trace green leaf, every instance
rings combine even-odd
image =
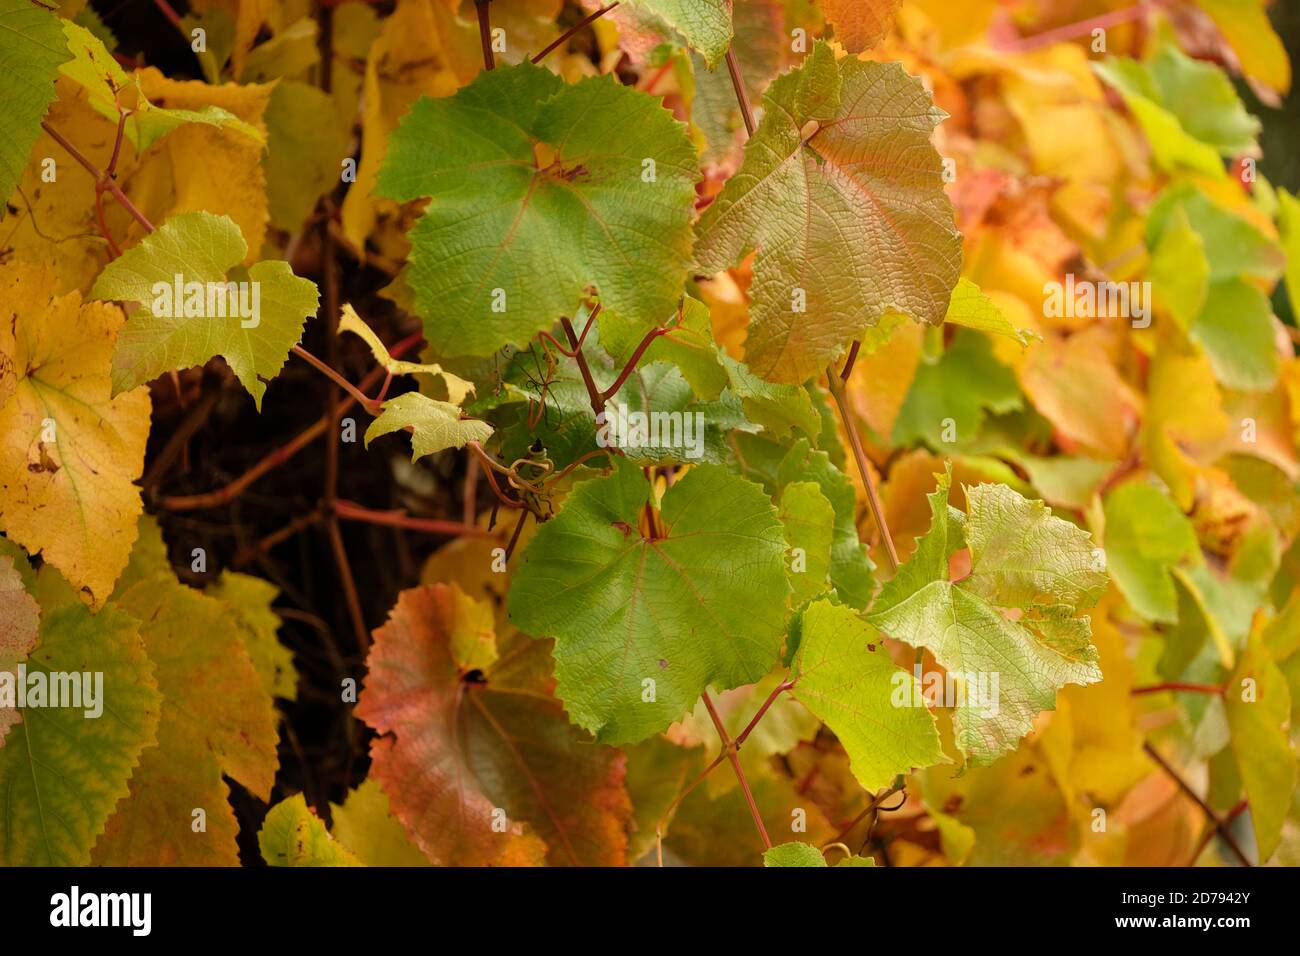
[[[823,593],[830,585],[828,575],[835,524],[834,508],[815,482],[803,481],[787,485],[781,492],[780,516],[792,554],[787,559],[789,566],[788,578],[793,589],[792,606],[797,608]]]
[[[993,301],[974,283],[963,277],[954,288],[943,322],[1015,339],[1023,348],[1040,335],[1030,330],[1019,329],[1011,323]]]
[[[1291,697],[1285,676],[1277,666],[1262,639],[1253,637],[1236,670],[1225,685],[1224,706],[1231,735],[1231,744],[1248,801],[1260,861],[1268,860],[1278,846],[1297,783],[1297,758],[1290,745],[1287,730],[1291,709]]]
[[[1210,268],[1203,239],[1191,225],[1185,210],[1180,207],[1174,209],[1152,252],[1148,275],[1152,283],[1155,301],[1169,313],[1184,331],[1188,331],[1204,306],[1209,287]]]
[[[822,430],[822,421],[808,391],[803,386],[769,382],[753,374],[746,365],[721,353],[720,359],[728,374],[733,392],[740,397],[748,417],[777,437],[788,436],[794,427],[812,439],[816,439]]]
[[[1286,260],[1285,274],[1287,291],[1293,315],[1300,315],[1300,201],[1291,193],[1283,189],[1278,189],[1278,225]]]
[[[842,601],[858,609],[866,608],[874,592],[873,566],[867,549],[858,536],[856,495],[852,481],[832,463],[827,452],[812,449],[807,439],[799,439],[788,449],[762,438],[763,445],[746,449],[746,463],[764,483],[769,493],[776,497],[793,482],[814,481],[834,509],[835,518],[829,574],[831,582]],[[757,452],[760,447],[763,454],[775,453],[776,459],[767,470],[757,469],[759,462],[750,458],[750,452]]]
[[[292,233],[297,233],[321,196],[338,185],[342,161],[348,152],[347,127],[337,115],[334,100],[315,86],[295,81],[280,81],[273,89],[264,115],[268,143],[263,163],[271,225]]]
[[[1149,65],[1125,58],[1112,58],[1092,64],[1096,73],[1120,92],[1146,135],[1158,163],[1168,171],[1182,166],[1217,177],[1224,173],[1220,156],[1260,155],[1256,140],[1261,128],[1259,121],[1246,111],[1226,73],[1213,64],[1190,58],[1171,43],[1163,44]]]
[[[1168,228],[1178,226],[1178,221],[1170,218],[1181,208],[1189,225],[1202,239],[1211,282],[1229,279],[1251,277],[1273,280],[1281,274],[1286,264],[1286,256],[1280,247],[1250,222],[1216,203],[1198,187],[1190,183],[1183,183],[1164,190],[1153,205],[1147,218],[1146,237],[1148,248],[1155,249]]]
[[[260,261],[247,270],[240,266],[248,250],[239,228],[230,218],[199,211],[175,216],[107,266],[97,280],[91,294],[96,298],[138,303],[141,308],[127,320],[119,334],[114,358],[113,383],[115,392],[126,391],[165,372],[204,364],[214,356],[222,356],[260,408],[266,381],[276,376],[302,333],[305,318],[316,313],[319,294],[313,282],[295,276],[286,261]],[[227,302],[212,294],[223,283],[240,283],[237,309],[234,291]],[[184,288],[181,297],[174,294],[178,276]],[[202,301],[190,297],[195,289],[205,296]]]
[[[890,636],[928,650],[967,692],[957,698],[953,737],[974,765],[988,765],[1015,746],[1040,711],[1054,709],[1057,690],[1066,684],[1088,684],[1102,679],[1094,647],[1087,643],[1087,621],[1067,625],[1079,608],[1094,602],[1105,584],[1100,571],[1092,571],[1093,551],[1085,534],[1004,485],[981,485],[967,489],[967,499],[976,503],[966,516],[949,505],[950,468],[929,498],[933,522],[911,558],[883,588],[867,619]],[[972,575],[957,584],[949,581],[948,558],[963,545],[963,533],[971,552]],[[996,540],[1006,529],[1007,516],[1026,522],[1012,542]],[[1022,610],[1022,620],[1012,620],[1002,613],[1002,608]],[[1063,624],[1073,643],[1062,641]]]
[[[877,324],[891,309],[932,324],[942,322],[958,277],[961,253],[951,205],[943,190],[940,158],[929,139],[943,117],[918,79],[905,73],[898,64],[836,59],[830,47],[820,41],[802,66],[777,78],[764,96],[765,114],[746,150],[744,163],[700,219],[697,252],[701,269],[712,274],[736,264],[755,248],[750,335],[746,344],[747,362],[756,373],[773,381],[802,382],[822,371],[848,340]]]
[[[461,410],[457,405],[432,399],[419,392],[409,392],[384,402],[380,413],[367,428],[364,439],[367,448],[374,438],[407,428],[412,428],[412,461],[451,448],[460,448],[470,441],[484,442],[492,433],[492,427],[478,419],[461,419]]]
[[[1226,387],[1248,391],[1265,391],[1277,384],[1280,362],[1275,342],[1273,315],[1269,298],[1255,286],[1239,279],[1230,279],[1211,284],[1202,310],[1190,329],[1192,337],[1202,345],[1214,368],[1216,378]]]
[[[1015,373],[996,360],[988,337],[960,329],[937,362],[920,364],[894,424],[891,440],[892,445],[908,445],[920,439],[936,450],[951,449],[952,445],[968,443],[977,436],[988,411],[999,414],[1021,409],[1023,401]]]
[[[1199,557],[1199,548],[1194,528],[1175,503],[1155,487],[1142,482],[1127,482],[1107,496],[1104,503],[1107,568],[1122,594],[1138,613],[1154,622],[1173,624],[1178,620],[1177,597],[1169,570],[1180,562]]]
[[[791,842],[771,847],[764,852],[764,867],[829,867],[821,850],[811,844],[800,842]],[[851,856],[836,862],[835,867],[875,867],[874,859],[867,857]]]
[[[60,66],[70,58],[61,27],[62,21],[47,8],[27,0],[0,0],[0,62],[5,66],[0,72],[0,167],[0,219],[5,214],[5,202],[20,183],[32,149],[41,133],[40,124],[50,104],[56,97],[55,82]]]
[[[794,667],[795,697],[827,724],[847,751],[854,775],[863,788],[874,793],[902,773],[948,761],[942,750],[935,719],[923,703],[917,678],[893,664],[880,634],[848,608],[821,599],[803,613],[802,634]]]
[[[605,78],[589,78],[569,86],[548,70],[525,63],[484,72],[450,98],[417,100],[394,133],[376,186],[379,196],[405,201],[429,197],[431,202],[411,232],[409,279],[430,345],[440,354],[488,355],[507,344],[522,345],[562,315],[573,316],[588,286],[596,289],[604,306],[646,330],[675,310],[683,290],[691,243],[690,220],[698,167],[684,128],[655,99]]]
[[[279,803],[268,812],[258,836],[258,844],[263,858],[269,866],[298,867],[353,867],[362,865],[358,859],[331,836],[324,824],[308,806],[302,794],[298,794]]]
[[[681,35],[691,47],[703,55],[711,69],[723,58],[732,39],[732,0],[626,0],[631,7],[648,12],[656,16]]]
[[[1107,578],[1103,568],[1102,553],[1085,530],[1054,516],[1044,502],[1029,500],[1002,485],[982,484],[968,488],[964,537],[971,554],[972,570],[968,584],[971,590],[999,606],[1027,608],[1037,604],[1088,607],[1096,604],[1106,590]]]
[[[827,867],[828,865],[821,851],[810,844],[799,842],[790,842],[768,848],[764,854],[764,867]]]
[[[657,337],[643,355],[643,365],[665,360],[676,366],[691,386],[697,398],[706,401],[716,400],[724,388],[733,381],[722,361],[722,354],[713,339],[709,306],[687,295],[683,301],[682,316],[672,333]],[[602,332],[603,340],[617,358],[628,359],[635,342],[625,351],[629,354],[623,355],[610,344]]]
[[[697,466],[666,491],[656,523],[660,537],[648,540],[637,530],[651,490],[639,467],[620,459],[610,476],[577,484],[557,518],[542,525],[524,553],[509,594],[510,616],[517,625],[534,635],[554,635],[558,694],[573,720],[605,743],[631,743],[663,730],[690,710],[706,686],[727,689],[758,680],[776,664],[781,648],[787,596],[782,529],[773,505],[759,487],[714,465]]]
[[[35,593],[43,611],[37,646],[24,664],[29,682],[39,673],[47,685],[54,674],[102,675],[96,716],[86,716],[89,708],[32,706],[21,708],[21,722],[12,728],[0,748],[0,804],[7,808],[5,826],[0,827],[0,864],[7,866],[88,866],[91,850],[119,800],[128,795],[128,782],[143,750],[154,744],[162,700],[134,618],[110,603],[93,616],[51,566],[40,572]],[[1,695],[2,706],[15,706]]]
[[[120,109],[131,110],[124,130],[138,153],[142,153],[167,134],[182,126],[195,123],[236,130],[260,142],[265,140],[258,130],[226,110],[209,105],[200,110],[162,108],[154,105],[145,97],[136,80],[125,72],[104,46],[103,42],[88,30],[65,19],[62,23],[67,45],[74,57],[60,68],[63,74],[86,89],[91,107],[115,124],[119,121]]]

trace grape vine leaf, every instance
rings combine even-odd
[[[1246,111],[1226,74],[1218,66],[1189,57],[1171,43],[1163,44],[1148,64],[1117,56],[1092,64],[1094,71],[1121,94],[1146,135],[1158,164],[1168,171],[1182,166],[1213,176],[1221,176],[1224,168],[1220,156],[1260,155],[1256,138],[1262,125]]]
[[[226,571],[205,593],[223,604],[237,629],[267,695],[291,701],[297,700],[297,676],[291,651],[277,637],[281,620],[271,607],[278,594],[277,588],[265,580],[250,575]]]
[[[412,230],[408,277],[430,346],[440,354],[488,355],[507,344],[522,345],[561,316],[574,314],[585,289],[595,286],[605,307],[648,328],[678,305],[691,255],[690,218],[698,169],[685,129],[653,98],[603,77],[570,85],[548,70],[527,63],[485,72],[450,98],[418,100],[395,131],[376,185],[377,195],[402,201],[429,198],[430,204]]]
[[[1018,328],[1011,323],[994,301],[982,292],[978,285],[964,277],[959,279],[953,290],[944,319],[944,323],[974,329],[991,334],[1001,335],[1016,341],[1023,347],[1039,336],[1033,331]]]
[[[360,337],[368,346],[376,362],[388,372],[394,375],[409,374],[424,374],[440,378],[448,394],[448,401],[454,405],[462,405],[468,395],[474,393],[475,387],[473,383],[452,374],[435,363],[417,363],[393,359],[384,344],[368,325],[363,321],[350,304],[344,304],[338,326],[339,331],[347,331]]]
[[[268,206],[271,225],[295,233],[302,225],[321,197],[338,183],[341,165],[349,150],[347,134],[350,127],[337,114],[334,101],[319,88],[300,81],[282,80],[273,88],[264,116],[267,129],[267,148],[263,163],[266,175]]]
[[[332,837],[324,824],[308,806],[302,794],[298,794],[279,803],[268,812],[258,836],[258,844],[263,858],[269,866],[302,867],[353,867],[362,865],[354,855]]]
[[[1087,533],[1052,514],[1041,502],[1029,501],[1004,485],[983,484],[965,488],[969,512],[965,515],[948,505],[951,477],[950,467],[929,498],[933,523],[909,560],[883,588],[867,619],[890,636],[930,651],[941,666],[960,677],[968,692],[958,698],[953,720],[955,742],[975,766],[992,764],[1028,733],[1038,712],[1054,708],[1056,691],[1067,683],[1088,684],[1101,679],[1086,619],[1075,616],[1080,607],[1094,605],[1105,587],[1105,574],[1096,568],[1095,550]],[[971,554],[971,575],[958,583],[950,582],[948,559],[964,542]],[[1019,621],[1006,616],[1000,608],[1022,610]]]
[[[890,443],[903,446],[921,439],[937,450],[949,449],[953,441],[964,444],[977,436],[988,412],[1002,414],[1020,409],[1024,403],[1014,372],[996,360],[991,341],[985,335],[962,329],[936,363],[921,363],[895,420]]]
[[[468,661],[456,659],[456,651],[476,644],[455,638],[468,626],[481,631],[482,620],[465,612],[476,603],[461,596],[455,586],[436,584],[403,591],[387,623],[375,632],[366,684],[356,714],[381,735],[372,743],[372,771],[411,838],[436,865],[533,864],[619,865],[625,861],[630,806],[624,788],[624,756],[611,748],[595,745],[570,725],[559,702],[552,697],[547,643],[514,633],[501,643],[495,660],[485,668],[466,665],[484,660],[480,647]],[[504,809],[508,831],[497,833],[495,808]]]
[[[127,321],[119,336],[113,362],[114,391],[124,391],[148,382],[164,372],[203,364],[219,354],[253,397],[259,412],[267,381],[277,375],[302,334],[305,319],[316,312],[320,296],[313,282],[296,276],[286,261],[262,261],[245,270],[241,265],[248,250],[238,226],[230,218],[200,211],[176,215],[105,268],[91,291],[96,298],[138,303],[140,307]],[[241,284],[227,299],[215,296],[212,290],[233,283]],[[192,298],[196,288],[203,299]]]
[[[139,489],[132,484],[142,469],[151,405],[146,389],[111,397],[109,362],[124,319],[119,309],[104,303],[82,303],[78,292],[55,298],[57,279],[53,266],[16,263],[0,266],[0,326],[13,331],[12,351],[0,354],[0,403],[0,530],[34,554],[38,552],[60,570],[93,608],[101,606],[128,560],[142,507]]]
[[[873,564],[857,530],[857,500],[852,480],[833,464],[827,451],[813,449],[807,438],[800,438],[787,448],[764,437],[754,437],[749,443],[743,435],[737,437],[743,442],[744,474],[762,482],[765,489],[776,499],[789,484],[805,481],[815,482],[834,510],[834,520],[829,575],[831,583],[842,601],[858,609],[866,608],[874,591]]]
[[[689,710],[709,684],[723,690],[758,680],[775,665],[781,648],[787,596],[782,527],[771,503],[760,487],[713,464],[694,468],[664,494],[653,539],[637,530],[652,491],[640,468],[619,458],[612,475],[576,484],[559,515],[541,526],[523,554],[509,594],[510,620],[530,634],[555,636],[557,691],[573,721],[604,743],[631,743],[663,730]]]
[[[60,67],[60,72],[87,90],[90,106],[115,124],[119,122],[120,109],[130,110],[124,132],[138,153],[143,153],[164,136],[183,125],[196,123],[219,127],[228,127],[261,143],[265,139],[261,131],[224,109],[209,104],[197,110],[162,108],[154,105],[144,94],[137,78],[129,77],[104,46],[103,42],[88,30],[68,20],[62,20],[67,47],[74,57]]]
[[[798,608],[822,594],[830,586],[829,575],[835,520],[834,508],[814,481],[793,482],[781,489],[780,516],[791,553],[787,559],[789,571],[788,576],[793,592],[790,605]]]
[[[858,53],[875,46],[888,32],[902,0],[818,0],[826,19],[834,26],[836,40],[849,52]]]
[[[271,698],[251,660],[229,608],[221,601],[181,584],[166,567],[115,596],[114,604],[140,621],[140,634],[153,665],[163,699],[156,746],[145,749],[130,783],[130,796],[119,804],[92,854],[96,865],[238,865],[237,841],[238,827],[223,776],[235,779],[259,799],[268,800],[277,768],[277,715]],[[206,830],[197,834],[193,829],[195,808],[203,809]]]
[[[20,182],[31,151],[40,133],[40,123],[55,95],[55,82],[59,67],[70,58],[60,27],[61,20],[46,8],[29,0],[0,0],[0,61],[5,67],[0,73],[0,103],[4,103],[4,113],[0,123],[0,219],[6,214],[5,202]]]
[[[1167,229],[1177,225],[1176,213],[1181,211],[1190,227],[1201,237],[1209,269],[1209,282],[1248,278],[1274,280],[1283,273],[1287,262],[1285,251],[1252,222],[1215,201],[1194,183],[1185,182],[1170,187],[1160,194],[1149,213],[1145,233],[1148,248],[1155,249]]]
[[[919,81],[896,64],[836,58],[830,47],[820,41],[802,66],[777,78],[764,96],[765,116],[746,148],[744,162],[700,220],[696,252],[701,270],[713,274],[736,264],[755,248],[752,315],[745,359],[764,379],[801,383],[822,370],[847,341],[895,310],[932,325],[942,322],[958,275],[961,252],[952,206],[943,191],[940,158],[929,139],[943,115]]]
[[[1172,624],[1178,621],[1178,601],[1169,570],[1182,562],[1199,558],[1200,550],[1192,524],[1173,502],[1158,489],[1142,481],[1125,482],[1104,499],[1107,568],[1123,596],[1142,616],[1154,622]]]
[[[1264,0],[1195,0],[1196,4],[1210,16],[1240,60],[1242,69],[1246,74],[1274,90],[1284,93],[1290,89],[1292,78],[1290,62],[1286,48],[1271,23]]]
[[[15,555],[0,553],[0,672],[16,673],[15,668],[26,660],[37,640],[40,621],[40,606],[25,589],[23,577],[14,561],[25,561],[25,556],[20,553]],[[0,707],[0,746],[2,746],[10,728],[21,720],[21,715],[17,708]]]
[[[1249,803],[1259,859],[1267,860],[1278,847],[1297,781],[1297,761],[1287,736],[1292,704],[1286,678],[1274,661],[1260,634],[1252,634],[1236,670],[1227,681],[1223,698],[1233,753]]]
[[[821,599],[803,612],[801,636],[793,670],[794,695],[834,732],[849,755],[853,774],[865,790],[873,792],[889,784],[898,774],[948,761],[944,756],[934,718],[923,703],[917,678],[893,664],[879,633],[849,608]]]
[[[367,777],[356,789],[348,793],[343,805],[331,804],[332,836],[365,866],[393,866],[426,867],[432,864],[409,839],[402,825],[391,814],[389,800],[374,777]]]
[[[1265,391],[1276,385],[1280,369],[1280,361],[1275,342],[1273,313],[1268,296],[1253,284],[1236,278],[1210,283],[1202,310],[1191,326],[1191,335],[1205,350],[1214,368],[1216,377],[1225,387],[1247,391]]]
[[[463,447],[469,441],[485,441],[492,433],[491,426],[479,420],[461,418],[461,410],[457,405],[432,399],[419,392],[409,392],[383,402],[382,411],[369,425],[364,436],[364,442],[367,448],[373,439],[406,428],[412,429],[412,461],[446,449]]]
[[[763,853],[764,867],[829,867],[821,850],[811,844],[800,842],[791,842],[771,847]],[[836,867],[874,867],[875,863],[873,858],[854,855],[836,862]]]
[[[651,13],[678,32],[692,48],[700,53],[711,68],[717,64],[726,53],[733,36],[732,15],[732,0],[627,0],[630,7]]]
[[[91,850],[120,798],[128,793],[128,781],[143,751],[154,742],[161,702],[151,664],[141,640],[136,618],[108,603],[93,615],[49,564],[38,575],[34,593],[43,611],[37,645],[25,663],[29,679],[39,671],[49,684],[53,671],[80,674],[83,681],[102,673],[102,685],[96,679],[96,707],[29,707],[22,709],[22,721],[11,729],[0,750],[0,801],[7,809],[7,824],[0,829],[0,865],[86,866],[91,862]],[[86,716],[92,709],[102,709],[96,717]],[[83,689],[82,704],[91,704]]]

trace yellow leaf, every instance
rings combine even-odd
[[[79,292],[53,299],[58,281],[52,266],[14,263],[0,268],[0,325],[14,329],[12,364],[15,380],[13,392],[0,408],[0,529],[34,554],[38,552],[62,572],[92,608],[100,608],[128,560],[142,507],[139,491],[132,483],[141,473],[151,407],[146,387],[112,397],[110,376],[113,347],[124,318],[118,308],[101,302],[82,304]]]
[[[341,220],[345,236],[357,250],[364,250],[366,240],[381,213],[393,214],[397,204],[372,197],[376,176],[386,151],[389,137],[413,102],[422,95],[444,97],[452,94],[478,71],[480,64],[465,57],[465,27],[452,15],[445,0],[400,0],[393,14],[383,22],[383,31],[371,47],[367,62],[363,91],[365,103],[362,131],[362,158],[356,172],[356,181],[350,188],[342,206]],[[475,43],[468,48],[477,55]]]
[[[142,156],[140,168],[130,179],[127,188],[155,225],[177,213],[202,210],[232,218],[239,226],[249,248],[245,265],[259,260],[269,218],[265,176],[261,162],[264,145],[235,129],[190,124],[174,131]],[[154,105],[196,110],[210,105],[225,109],[266,136],[264,114],[272,92],[272,85],[212,85],[199,81],[175,81],[150,67],[137,73],[142,90]]]
[[[1170,345],[1163,343],[1151,364],[1148,379],[1148,399],[1141,440],[1148,465],[1169,485],[1173,497],[1183,511],[1190,511],[1195,497],[1196,477],[1206,470],[1191,453],[1198,443],[1208,443],[1223,438],[1230,424],[1223,410],[1219,391],[1209,359],[1202,353],[1176,353]]]
[[[1027,361],[1019,371],[1022,387],[1040,413],[1052,423],[1064,438],[1104,457],[1121,458],[1128,448],[1130,427],[1134,424],[1142,400],[1123,380],[1103,348],[1092,339],[1081,333],[1064,340],[1054,336],[1029,348]]]

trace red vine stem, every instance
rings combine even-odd
[[[292,353],[302,358],[327,377],[336,385],[345,391],[371,415],[378,415],[381,408],[381,403],[379,399],[371,399],[345,378],[335,369],[300,345],[296,344],[291,349]]]
[[[331,422],[331,416],[328,412],[316,422],[282,446],[274,450],[234,480],[218,489],[205,493],[187,496],[165,496],[157,500],[160,506],[170,511],[182,511],[216,507],[230,502],[262,476],[293,458],[296,454],[326,432]],[[423,340],[423,332],[416,332],[389,348],[390,355],[395,359],[407,353]],[[370,388],[379,381],[384,369],[376,367],[360,383],[360,389]],[[355,402],[354,398],[340,405],[334,418],[339,418],[347,412]]]
[[[1224,688],[1220,686],[1179,682],[1166,682],[1153,685],[1133,688],[1130,693],[1135,696],[1170,691],[1177,691],[1199,693],[1221,696],[1224,694]]]
[[[831,365],[827,370],[828,387],[835,401],[848,437],[857,467],[867,494],[869,508],[873,516],[891,572],[896,573],[900,564],[896,548],[889,530],[883,506],[856,425],[856,420],[843,389],[843,383]]]
[[[475,0],[475,4],[485,69],[490,71],[496,67],[491,42],[491,28],[488,7],[490,0]]]
[[[1133,6],[1095,16],[1088,19],[1001,44],[1001,48],[1010,52],[1028,52],[1059,42],[1067,41],[1089,35],[1096,29],[1103,30],[1126,23],[1144,16],[1146,12],[1144,3],[1139,3]]]
[[[1251,863],[1227,828],[1227,824],[1215,811],[1181,776],[1149,742],[1144,742],[1143,747],[1146,754],[1170,776],[1180,790],[1194,802],[1205,815],[1215,831],[1217,831],[1244,867],[1251,867]]]
[[[747,725],[735,739],[736,748],[742,746],[745,741],[778,698],[782,693],[791,689],[795,686],[793,680],[786,680],[779,684],[771,693]]]
[[[490,537],[491,533],[477,526],[456,521],[422,518],[409,515],[401,509],[385,510],[372,509],[341,498],[335,501],[335,512],[338,518],[434,534],[457,536]]]
[[[1211,822],[1206,828],[1203,836],[1192,854],[1189,866],[1194,866],[1203,851],[1218,830]],[[1230,826],[1248,807],[1248,801],[1244,799],[1236,804],[1223,819],[1223,826]]]
[[[154,4],[169,22],[177,29],[184,32],[184,28],[182,20],[175,10],[166,0],[154,0]]]
[[[533,64],[539,64],[546,56],[565,42],[584,27],[598,19],[619,5],[619,0],[614,1],[589,15],[559,36],[559,37],[537,54],[530,59]]]
[[[97,185],[103,183],[105,188],[140,224],[149,233],[155,232],[155,227],[131,201],[113,179],[108,177],[91,161],[86,157],[61,134],[46,122],[42,121],[41,128],[94,177]]]
[[[772,844],[738,756],[738,745],[731,741],[709,693],[706,689],[702,694],[702,699],[718,733],[722,744],[722,750],[728,759],[740,785],[745,799],[761,838],[765,849],[770,849]]]
[[[573,350],[573,355],[581,373],[588,395],[590,404],[594,414],[599,417],[604,411],[604,401],[600,391],[596,385],[589,366],[581,347],[581,341],[577,336],[570,320],[566,317],[562,317],[560,321],[563,328]]]

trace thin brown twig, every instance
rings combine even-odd
[[[896,573],[900,564],[896,548],[889,530],[883,506],[856,425],[856,421],[844,390],[844,385],[832,365],[827,370],[828,387],[834,399],[850,443],[851,449],[867,495],[869,508],[880,536],[882,546],[892,573]]]
[[[615,1],[599,9],[574,25],[563,33],[530,60],[534,64],[539,64],[547,55],[560,46],[580,30],[601,17],[619,5],[619,0]]]
[[[472,537],[490,537],[491,533],[475,525],[450,520],[423,518],[410,515],[400,509],[384,510],[372,509],[351,501],[340,498],[335,501],[335,513],[341,519],[363,522],[433,534]]]
[[[379,415],[381,403],[378,399],[373,399],[367,396],[345,378],[338,371],[303,347],[296,343],[291,349],[292,353],[306,361],[328,378],[333,385],[343,389],[371,415]]]
[[[593,414],[600,416],[604,411],[604,403],[600,391],[596,385],[589,366],[571,322],[567,317],[562,317],[560,321],[573,350],[575,360],[579,367],[588,395]]]
[[[485,69],[489,71],[495,69],[495,61],[492,46],[490,19],[488,8],[489,0],[475,0],[475,4]]]
[[[1167,682],[1132,688],[1131,695],[1135,696],[1169,691],[1190,692],[1222,696],[1226,690],[1222,686],[1180,682]]]
[[[753,136],[756,126],[752,108],[748,94],[745,88],[743,79],[733,45],[729,46],[726,55],[726,62],[732,83],[741,111],[747,135]]]
[[[791,689],[795,686],[795,682],[791,680],[785,680],[774,689],[747,725],[735,739],[736,746],[739,748],[753,731],[780,695],[782,693]]]
[[[160,507],[172,511],[182,511],[216,507],[229,503],[262,476],[293,458],[296,454],[326,432],[331,423],[331,415],[327,411],[319,420],[285,444],[273,450],[237,478],[218,489],[199,494],[186,496],[164,496],[157,500]],[[423,340],[423,332],[409,335],[388,349],[391,357],[398,358],[407,353]],[[362,390],[373,387],[384,373],[383,368],[374,368],[362,381],[358,387]],[[336,410],[335,419],[341,418],[355,403],[355,399],[350,398]]]
[[[1243,866],[1250,867],[1251,863],[1227,828],[1227,824],[1205,800],[1192,788],[1163,756],[1148,742],[1144,742],[1143,748],[1146,753],[1175,783],[1181,791],[1197,805]]]
[[[1202,853],[1211,840],[1218,831],[1212,822],[1205,827],[1205,832],[1191,856],[1189,865],[1194,866]],[[1242,798],[1223,818],[1223,826],[1230,826],[1248,807],[1248,800]]]
[[[113,179],[105,179],[103,172],[60,133],[46,122],[42,121],[41,128],[78,162],[94,178],[96,183],[105,182],[105,187],[123,207],[149,233],[155,232],[155,227],[131,201]]]
[[[720,737],[723,752],[729,761],[740,785],[745,799],[765,849],[770,849],[772,844],[739,758],[737,746],[730,739],[709,693],[706,689],[702,694],[702,699]]]

